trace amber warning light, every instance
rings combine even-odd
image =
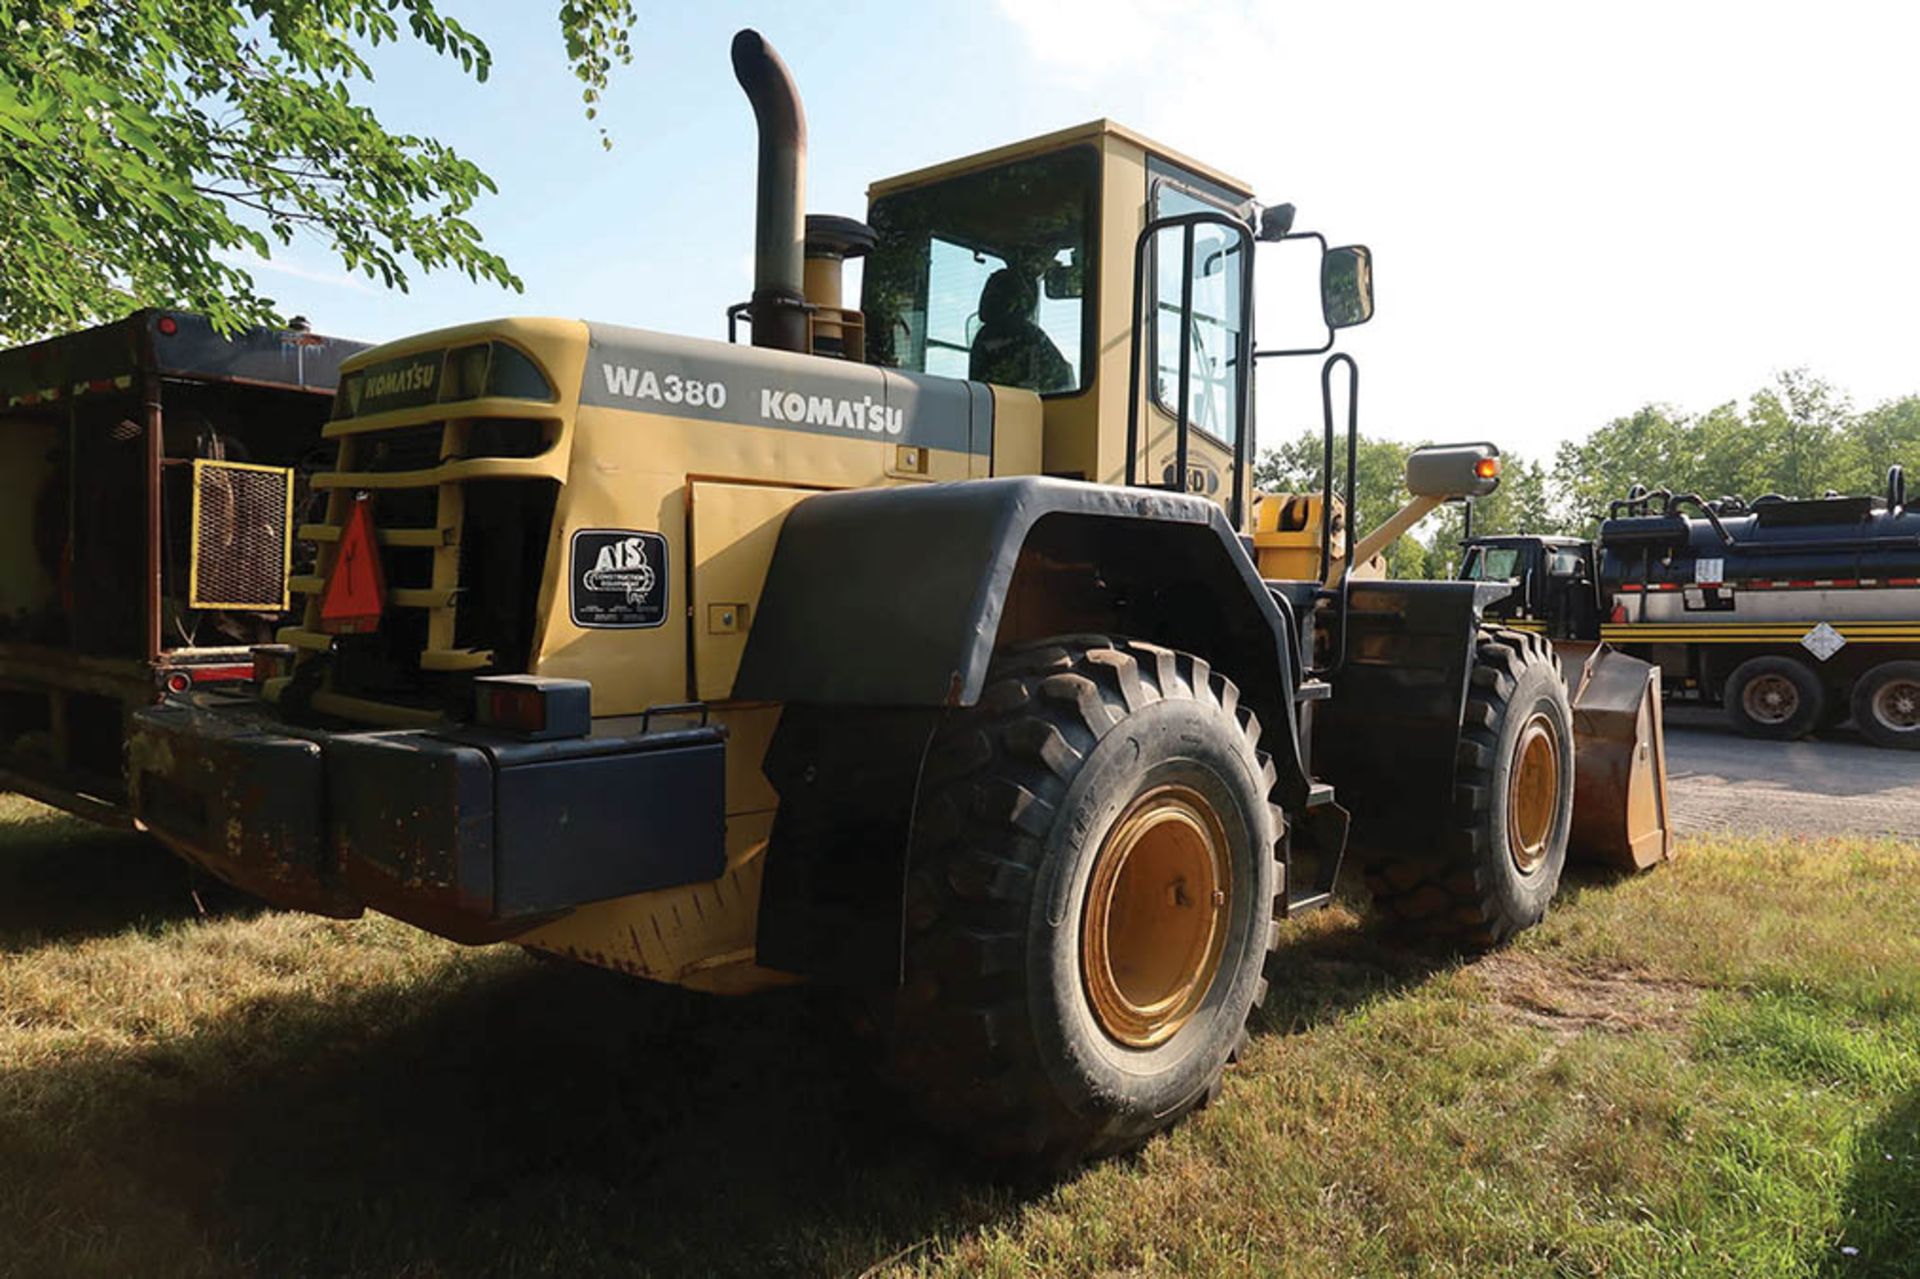
[[[383,613],[386,593],[370,502],[364,497],[355,501],[341,536],[331,570],[322,593],[319,613],[320,629],[328,634],[353,634],[376,630]]]
[[[1500,473],[1500,460],[1496,457],[1486,457],[1478,460],[1475,465],[1475,475],[1481,479],[1496,479]]]

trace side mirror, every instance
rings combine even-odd
[[[1405,486],[1413,496],[1447,500],[1488,495],[1497,488],[1501,469],[1499,449],[1490,443],[1437,446],[1415,450],[1408,458],[1405,469]]]
[[[1324,320],[1329,329],[1338,330],[1363,324],[1372,318],[1374,307],[1370,250],[1364,246],[1354,245],[1330,249],[1323,255],[1321,267],[1321,300]]]

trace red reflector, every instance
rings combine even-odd
[[[188,668],[193,684],[216,683],[246,681],[252,677],[256,667],[250,663],[245,665],[219,665],[197,666]]]
[[[171,336],[177,332],[178,326],[177,322],[172,316],[162,316],[157,323],[157,329],[162,335]]]
[[[321,630],[331,634],[361,633],[376,630],[384,610],[385,586],[369,500],[362,498],[355,501],[339,542],[333,566],[322,593],[319,613]]]
[[[482,702],[480,719],[483,725],[519,732],[536,733],[544,730],[546,722],[545,697],[535,688],[492,687],[487,689]]]

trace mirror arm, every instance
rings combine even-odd
[[[1317,347],[1305,348],[1287,348],[1253,352],[1251,358],[1255,361],[1268,358],[1325,354],[1333,348],[1336,340],[1336,331],[1328,326],[1325,341]],[[1319,244],[1323,260],[1330,247],[1324,235],[1316,231],[1289,232],[1271,243],[1311,239]]]
[[[1444,498],[1432,496],[1420,496],[1412,499],[1379,527],[1371,532],[1351,551],[1348,563],[1335,565],[1329,573],[1323,585],[1328,589],[1336,588],[1353,564],[1365,563],[1388,548],[1412,527],[1442,504]]]

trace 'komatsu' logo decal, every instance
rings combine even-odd
[[[371,401],[409,393],[432,389],[439,366],[436,358],[395,368],[370,370],[366,376],[362,394],[365,400]]]
[[[760,413],[765,420],[783,423],[802,423],[815,426],[830,426],[846,430],[899,436],[905,428],[905,409],[891,408],[867,395],[857,399],[811,394],[777,388],[761,390]]]

